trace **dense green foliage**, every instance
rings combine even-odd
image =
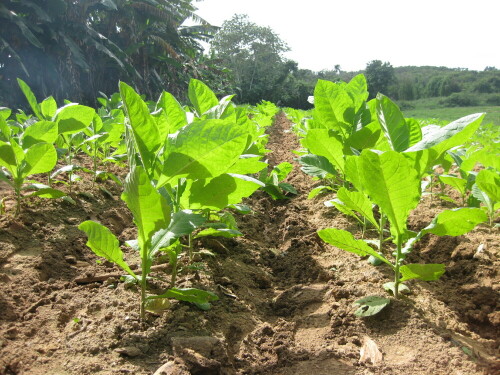
[[[202,47],[199,41],[206,41],[216,29],[198,17],[192,0],[103,0],[99,1],[35,0],[5,0],[0,5],[0,103],[9,106],[22,105],[21,94],[17,88],[16,78],[20,77],[28,83],[38,97],[44,98],[52,94],[58,102],[68,97],[78,102],[93,105],[99,91],[109,95],[117,90],[117,83],[120,79],[130,82],[143,93],[155,97],[165,88],[177,95],[184,90],[190,77],[197,77],[208,67],[206,59],[202,59]],[[182,26],[183,22],[189,19],[198,22],[197,26]]]

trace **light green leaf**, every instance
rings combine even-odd
[[[95,110],[93,108],[81,105],[70,103],[58,109],[55,115],[55,121],[58,125],[58,134],[70,134],[79,132],[89,126],[92,121],[95,114]]]
[[[412,118],[406,118],[405,120],[410,132],[409,137],[409,145],[410,147],[416,144],[422,140],[422,132],[421,127],[419,121],[416,120]]]
[[[165,114],[167,120],[169,133],[174,133],[180,129],[188,123],[187,120],[186,114],[179,102],[175,98],[172,94],[164,91],[161,95],[159,100],[157,104],[157,109],[162,108]]]
[[[56,113],[57,109],[57,104],[55,100],[52,96],[50,96],[44,100],[40,103],[40,107],[42,115],[47,119],[51,119]]]
[[[351,135],[347,141],[348,146],[358,150],[361,150],[375,147],[382,133],[382,130],[378,121],[374,121],[355,132]]]
[[[314,114],[314,120],[325,128],[334,130],[338,132],[344,140],[347,139],[353,128],[353,125],[347,123],[345,118],[353,120],[354,112],[354,104],[351,97],[342,85],[328,81],[322,80],[318,80],[314,92],[314,103],[315,107]]]
[[[193,288],[172,288],[167,290],[164,294],[156,296],[151,296],[147,299],[170,298],[195,304],[200,308],[207,311],[211,307],[210,302],[218,300],[218,296],[211,292]]]
[[[442,236],[446,235],[451,236],[457,236],[465,234],[471,231],[480,223],[487,221],[487,216],[485,212],[478,208],[462,207],[464,208],[460,208],[449,210],[445,210],[438,214],[429,226],[424,229],[425,233],[430,233]]]
[[[402,236],[406,230],[406,223],[409,213],[418,205],[420,197],[420,178],[403,155],[394,151],[388,151],[380,155],[364,149],[359,159],[358,164],[364,192],[368,194],[373,202],[379,206],[382,211],[388,218],[391,224],[391,233],[396,237]]]
[[[44,143],[37,143],[29,148],[26,152],[25,157],[25,164],[22,169],[21,176],[26,177],[33,174],[49,172],[54,168],[57,162],[57,152],[52,144]]]
[[[0,165],[6,167],[13,175],[15,170],[18,163],[15,152],[14,151],[11,145],[11,144],[1,141],[0,142]],[[20,159],[19,163],[22,161]]]
[[[500,202],[500,176],[498,172],[492,170],[488,170],[484,169],[479,172],[476,177],[476,183],[479,188],[488,195],[491,200],[495,202]]]
[[[98,223],[93,221],[84,221],[77,227],[88,235],[88,241],[86,244],[95,254],[108,260],[118,265],[126,272],[137,279],[137,275],[133,272],[123,258],[123,254],[119,246],[119,242],[115,236],[109,229]]]
[[[33,193],[30,195],[35,196],[37,196],[43,198],[54,199],[63,197],[68,195],[66,193],[60,190],[52,188],[46,187],[48,188],[42,188],[37,190]]]
[[[217,237],[232,238],[243,235],[244,234],[239,231],[234,229],[222,228],[208,228],[198,233],[194,238],[209,237],[207,236]]]
[[[153,235],[151,247],[151,254],[153,255],[158,251],[163,248],[170,246],[174,241],[182,236],[187,235],[191,233],[200,226],[206,222],[206,218],[202,215],[196,214],[189,210],[182,210],[174,214],[168,228],[161,229]]]
[[[345,204],[349,208],[357,212],[367,219],[371,224],[377,228],[379,227],[377,220],[375,220],[373,213],[372,202],[362,193],[355,191],[350,191],[343,187],[341,187],[337,193],[337,198]]]
[[[437,153],[437,158],[446,151],[454,147],[462,144],[469,140],[479,127],[484,117],[484,113],[478,113],[461,118],[443,127],[429,127],[423,128],[422,131],[427,128],[430,128],[423,133],[423,137],[421,141],[406,150],[406,152],[410,152],[433,148]]]
[[[146,171],[151,178],[154,166],[155,154],[158,150],[165,140],[160,139],[160,135],[159,130],[154,120],[150,114],[149,110],[146,104],[134,90],[133,88],[121,81],[119,86],[126,113],[129,119],[131,127],[133,131],[133,136]]]
[[[260,156],[255,157],[240,157],[227,171],[227,173],[244,174],[255,174],[261,171],[267,167],[267,163],[260,161]]]
[[[457,236],[465,234],[471,231],[480,223],[487,221],[487,214],[479,208],[462,207],[460,208],[449,210],[445,210],[438,214],[427,227],[423,229],[413,238],[408,241],[403,249],[403,253],[409,253],[412,249],[415,243],[428,233],[430,233],[441,236]]]
[[[388,98],[382,94],[377,94],[377,116],[382,129],[391,146],[392,150],[400,152],[405,150],[409,147],[410,141],[410,128],[407,124],[402,113],[397,106]]]
[[[173,183],[179,178],[185,177],[189,179],[201,179],[215,177],[224,173],[235,163],[246,148],[250,131],[248,125],[236,126],[231,121],[215,120],[196,121],[181,129],[175,138],[169,138],[167,147],[168,153],[165,157],[162,173],[158,179],[157,188],[169,183]]]
[[[329,175],[336,175],[337,172],[332,164],[331,164],[326,157],[312,154],[308,154],[300,157],[298,161],[301,165],[301,170],[305,173],[314,177],[318,177],[323,179]]]
[[[462,195],[465,194],[466,187],[467,183],[467,180],[451,175],[440,175],[439,178],[440,181],[452,187],[462,194]]]
[[[13,111],[9,108],[5,107],[0,107],[0,118],[4,120],[7,120],[10,116],[12,112]]]
[[[307,199],[312,199],[321,194],[328,191],[333,191],[333,189],[331,187],[327,186],[318,186],[310,191]]]
[[[40,119],[43,119],[37,100],[34,94],[31,90],[29,86],[22,80],[19,78],[17,78],[17,81],[31,108],[36,117]]]
[[[171,210],[166,200],[152,185],[146,173],[142,167],[138,166],[127,175],[124,192],[122,194],[122,198],[132,212],[134,217],[134,221],[138,229],[138,235],[139,245],[141,252],[141,258],[144,264],[142,269],[145,269],[147,274],[152,262],[150,249],[153,234],[163,228],[167,228],[170,223],[170,218]]]
[[[243,175],[223,174],[213,179],[205,180],[199,180],[192,183],[189,190],[189,195],[185,194],[182,198],[181,203],[186,207],[192,209],[209,208],[215,210],[220,210],[228,206],[241,203],[242,199],[248,197],[260,187],[265,186],[263,183],[257,180]]]
[[[432,281],[437,280],[444,274],[445,270],[445,264],[408,264],[400,267],[400,271],[402,275],[401,282],[412,279],[417,279],[425,281]]]
[[[313,154],[325,157],[330,163],[340,170],[343,175],[344,173],[344,167],[345,163],[344,158],[343,145],[341,139],[332,132],[327,129],[310,129],[305,137],[302,141],[303,146],[309,150],[311,154]]]
[[[198,116],[202,116],[206,112],[213,107],[218,105],[219,103],[216,96],[212,91],[207,85],[200,81],[195,79],[191,79],[189,84],[188,91],[188,96],[190,101],[197,112]]]
[[[362,256],[372,256],[378,259],[387,264],[393,268],[393,265],[383,256],[371,248],[367,243],[362,240],[356,240],[351,233],[343,230],[332,228],[327,229],[319,230],[317,233],[322,240],[332,245],[349,252]]]
[[[22,138],[22,147],[26,149],[37,143],[54,143],[58,136],[58,127],[55,122],[47,121],[40,121],[29,126],[24,132]]]

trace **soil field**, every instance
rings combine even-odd
[[[4,215],[0,219],[0,375],[14,375],[217,374],[315,374],[474,375],[499,373],[499,248],[498,230],[481,225],[468,235],[456,237],[426,236],[411,254],[411,263],[444,263],[447,271],[438,282],[409,282],[413,294],[395,301],[374,318],[356,318],[353,302],[367,295],[385,295],[381,285],[392,278],[388,268],[371,266],[366,260],[327,245],[315,234],[318,229],[332,227],[349,230],[359,239],[361,232],[356,223],[322,204],[327,194],[310,201],[306,196],[315,183],[295,165],[287,181],[295,186],[300,194],[288,200],[274,201],[265,192],[258,192],[245,202],[252,207],[254,213],[236,216],[244,236],[233,239],[205,239],[194,244],[198,250],[208,250],[216,256],[197,255],[198,270],[181,272],[178,279],[178,287],[197,287],[215,292],[220,298],[209,311],[202,311],[190,304],[172,301],[170,308],[160,314],[148,314],[145,323],[139,320],[139,291],[119,281],[120,271],[108,262],[100,262],[86,245],[86,236],[77,227],[83,220],[96,220],[107,226],[123,241],[134,239],[136,234],[130,213],[120,198],[121,188],[111,183],[80,183],[76,188],[92,194],[75,196],[77,205],[59,201],[27,199],[20,218]],[[270,131],[268,159],[271,165],[293,160],[299,145],[286,117],[280,113]],[[410,230],[421,230],[446,204],[426,197],[410,218]],[[138,255],[129,250],[125,253],[128,264],[139,264]],[[163,283],[155,280],[150,288],[161,290]],[[9,198],[6,210],[13,212]]]

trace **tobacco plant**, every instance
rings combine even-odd
[[[122,197],[133,214],[138,231],[138,240],[134,245],[140,253],[141,265],[141,274],[137,275],[125,261],[117,238],[105,226],[93,221],[85,221],[78,227],[88,235],[87,245],[99,256],[103,257],[119,266],[139,284],[141,293],[140,314],[144,320],[148,301],[156,299],[173,298],[194,303],[203,308],[210,308],[209,302],[217,300],[217,296],[210,292],[193,288],[183,289],[175,288],[175,268],[172,277],[173,281],[170,288],[160,295],[147,296],[147,282],[150,277],[152,264],[159,252],[170,247],[181,236],[188,235],[205,221],[203,216],[187,211],[181,211],[173,213],[171,207],[163,196],[159,194],[149,179],[143,167],[135,166],[127,177]]]

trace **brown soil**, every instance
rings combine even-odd
[[[456,237],[425,236],[411,255],[411,262],[445,263],[447,270],[441,280],[434,282],[410,282],[413,294],[393,302],[378,316],[362,319],[354,316],[353,301],[368,295],[384,295],[381,285],[390,279],[389,269],[371,266],[364,260],[325,244],[315,235],[318,229],[333,227],[347,229],[360,236],[357,224],[323,205],[326,196],[307,201],[307,194],[315,183],[297,167],[288,179],[300,193],[287,201],[274,201],[261,191],[247,201],[255,213],[237,216],[244,237],[228,240],[213,239],[198,242],[196,247],[214,252],[216,257],[202,258],[206,270],[179,275],[179,287],[195,286],[216,292],[220,298],[209,311],[201,311],[189,304],[176,302],[163,314],[150,314],[142,324],[138,317],[139,295],[136,289],[128,288],[115,277],[99,282],[76,284],[77,278],[118,272],[110,263],[97,263],[98,258],[86,247],[84,234],[77,229],[79,223],[88,219],[97,220],[107,226],[123,241],[134,238],[135,232],[131,215],[119,198],[120,188],[110,183],[102,184],[112,195],[82,183],[78,186],[93,195],[78,195],[76,207],[62,201],[26,199],[23,213],[17,219],[7,214],[0,218],[0,374],[82,374],[308,374],[444,374],[461,375],[498,373],[500,365],[498,358],[500,314],[498,310],[498,231],[481,225],[468,235]],[[292,161],[299,146],[284,115],[279,115],[270,133],[269,162],[273,165],[283,161]],[[426,198],[411,218],[411,230],[421,229],[444,207]],[[138,263],[137,256],[128,250],[126,256],[129,263]],[[12,212],[12,200],[7,200],[7,209]]]

